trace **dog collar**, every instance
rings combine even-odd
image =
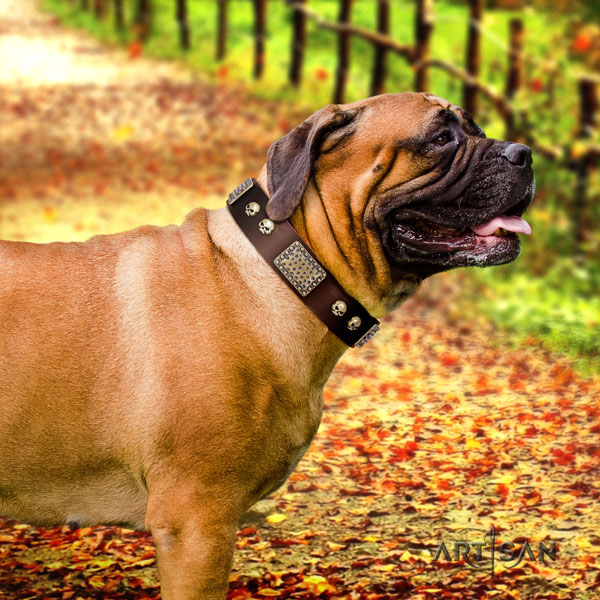
[[[275,222],[267,217],[266,206],[269,199],[255,179],[248,178],[228,195],[227,206],[237,224],[264,259],[271,267],[327,327],[347,345],[361,347],[379,331],[379,321],[371,316],[361,304],[346,293],[330,272],[321,264],[311,249],[288,221]]]

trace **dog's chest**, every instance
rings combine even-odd
[[[292,473],[293,473],[301,459],[309,448],[310,442],[293,451],[282,461],[281,468],[280,466],[264,485],[259,497],[264,498],[278,489],[284,484]]]
[[[282,486],[296,468],[311,444],[318,430],[322,413],[322,390],[313,390],[312,393],[308,393],[301,409],[296,404],[295,408],[290,405],[284,419],[279,420],[277,434],[267,441],[265,439],[265,453],[269,455],[271,459],[263,461],[263,469],[260,497],[267,496]]]

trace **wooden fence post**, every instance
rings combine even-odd
[[[190,50],[190,34],[187,9],[187,0],[177,0],[176,17],[179,25],[180,39],[180,44],[183,50]]]
[[[422,92],[428,91],[429,85],[427,68],[419,64],[429,59],[430,49],[430,40],[434,25],[433,6],[433,0],[417,0],[416,29],[416,38],[414,60],[417,66],[415,78],[415,90]]]
[[[574,203],[575,240],[580,248],[586,238],[586,210],[587,204],[586,200],[589,174],[598,157],[588,151],[576,162],[576,183]],[[582,77],[579,81],[579,97],[580,101],[579,116],[580,123],[579,134],[582,139],[590,138],[597,123],[597,113],[599,106],[597,84],[594,79]]]
[[[293,19],[293,34],[291,60],[289,76],[290,83],[297,87],[300,85],[302,77],[302,71],[304,55],[304,51],[306,43],[306,17],[305,13],[299,10],[294,10]],[[307,0],[297,0],[300,4],[304,4]]]
[[[524,27],[521,19],[515,18],[510,20],[509,27],[509,43],[508,66],[505,94],[508,99],[512,99],[522,85],[523,77],[523,61],[522,52]],[[506,132],[505,137],[511,141],[516,137],[514,113],[505,118]]]
[[[217,44],[216,57],[218,61],[224,59],[226,52],[227,20],[227,0],[217,0],[218,4],[217,31]]]
[[[376,45],[375,50],[371,91],[371,95],[378,95],[384,93],[384,86],[386,75],[386,67],[387,49],[380,45]],[[383,35],[389,35],[389,0],[378,0],[377,27],[377,31]]]
[[[347,81],[350,61],[350,50],[351,36],[349,32],[343,30],[339,32],[338,41],[338,63],[334,93],[333,98],[333,102],[337,104],[344,102]],[[338,22],[342,25],[350,23],[351,17],[351,12],[353,0],[340,0],[340,9]]]
[[[597,85],[595,79],[583,77],[579,82],[580,108],[580,134],[584,137],[591,137],[594,128],[597,126],[597,112],[599,107],[599,103],[597,91]]]
[[[469,0],[469,20],[467,50],[466,63],[466,71],[472,77],[477,79],[480,71],[481,57],[481,27],[484,0]],[[478,87],[467,82],[463,86],[463,107],[467,111],[476,119],[478,104]]]
[[[509,62],[505,93],[508,98],[512,98],[522,85],[522,78],[523,62],[522,55],[523,37],[524,29],[522,19],[515,18],[510,20],[509,27],[510,34],[509,49],[509,54],[508,56]]]
[[[124,28],[124,19],[123,4],[123,0],[114,0],[114,12],[115,26],[117,30],[122,31]]]
[[[137,0],[137,8],[135,22],[139,31],[138,35],[140,40],[144,40],[149,36],[151,25],[151,13],[152,11],[151,0]]]
[[[254,68],[254,79],[261,79],[264,70],[265,56],[266,19],[266,14],[267,4],[266,0],[254,0],[253,2],[255,17],[255,45]]]
[[[97,19],[103,19],[106,14],[106,7],[105,0],[93,0],[93,2],[94,14]]]

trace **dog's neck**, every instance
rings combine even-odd
[[[332,369],[347,348],[291,290],[271,268],[235,222],[227,207],[208,212],[207,230],[214,243],[227,257],[247,287],[243,292],[244,301],[249,313],[249,324],[261,338],[266,340],[276,357],[289,372],[293,372],[308,385],[324,385]],[[318,365],[319,373],[314,372],[314,365]]]
[[[352,265],[348,263],[342,250],[336,241],[335,233],[330,229],[323,229],[322,224],[330,224],[330,217],[327,215],[323,200],[310,180],[303,199],[303,206],[295,211],[289,221],[300,236],[312,249],[319,260],[334,276],[346,293],[362,304],[371,316],[379,318],[395,309],[396,299],[391,303],[386,303],[387,297],[380,282],[373,278],[368,281],[361,277],[356,276],[358,265]],[[267,165],[265,164],[262,168],[257,181],[268,196],[268,184]],[[315,231],[306,215],[312,215],[314,223],[321,224],[320,228]],[[354,248],[352,254],[360,256],[364,253],[364,248]],[[357,272],[366,273],[368,269],[364,265]]]
[[[347,293],[360,302],[373,317],[380,318],[391,312],[417,290],[419,283],[406,278],[394,285],[389,267],[380,245],[367,235],[343,236],[334,230],[335,225],[345,230],[349,229],[348,217],[337,198],[329,198],[310,181],[304,195],[302,205],[290,218],[290,222],[303,239],[307,240],[317,257],[334,276]],[[357,232],[362,231],[363,223],[355,222],[352,229]],[[352,195],[348,193],[345,197],[353,201]]]

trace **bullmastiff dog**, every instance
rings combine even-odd
[[[0,515],[43,526],[117,524],[151,530],[155,542],[163,600],[218,600],[226,594],[237,525],[248,508],[282,484],[293,470],[318,430],[323,406],[322,390],[334,366],[349,346],[314,313],[306,299],[319,291],[319,284],[306,297],[294,291],[265,259],[232,216],[232,205],[216,210],[195,209],[180,226],[145,226],[121,234],[96,236],[83,243],[0,243]],[[417,93],[379,95],[353,103],[323,107],[269,148],[266,162],[254,185],[267,200],[261,220],[270,228],[291,223],[313,259],[312,268],[320,268],[373,320],[395,309],[430,275],[456,267],[497,265],[514,260],[520,251],[518,232],[530,232],[521,216],[533,198],[532,152],[524,145],[489,139],[466,112],[439,97]],[[251,216],[256,207],[250,201],[244,210]]]

